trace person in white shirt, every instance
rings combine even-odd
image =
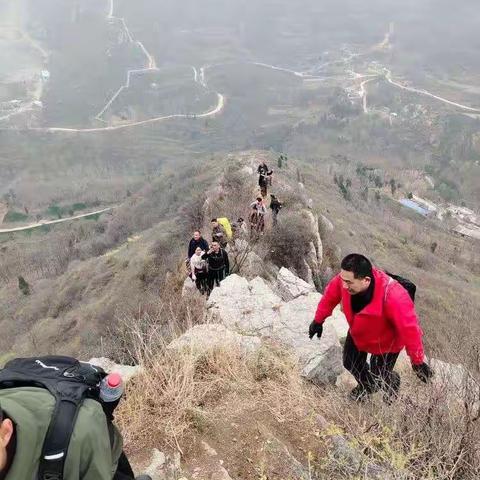
[[[194,254],[191,258],[190,261],[192,280],[195,282],[198,289],[202,294],[206,293],[208,289],[207,284],[207,264],[206,260],[201,257],[205,252],[199,247],[197,247]]]
[[[267,209],[263,201],[263,197],[257,197],[256,201],[250,205],[251,212],[250,217],[250,222],[252,230],[263,233],[265,225],[265,216],[267,212]]]

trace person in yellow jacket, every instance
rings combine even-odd
[[[213,218],[211,221],[212,235],[212,242],[217,242],[222,246],[220,247],[225,248],[228,242],[227,232],[222,224],[220,224],[217,218]]]
[[[50,422],[55,404],[55,398],[45,389],[33,387],[19,387],[0,391],[0,480],[37,480],[39,461],[41,457],[43,444]],[[86,399],[80,408],[68,449],[63,476],[63,480],[133,480],[133,475],[127,475],[120,472],[118,466],[122,451],[122,438],[117,429],[113,427],[113,442],[111,443],[107,420],[101,405],[97,400]],[[150,476],[142,475],[136,480],[151,480]]]

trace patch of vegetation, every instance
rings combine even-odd
[[[46,211],[46,215],[58,219],[64,218],[66,216],[74,216],[76,211],[84,210],[88,208],[87,204],[82,202],[78,202],[71,205],[61,206],[55,203],[50,205]]]
[[[15,222],[20,222],[24,221],[28,219],[28,215],[25,214],[21,212],[15,211],[9,211],[6,215],[4,219],[5,224],[6,223]]]
[[[23,276],[19,276],[18,279],[18,286],[20,291],[26,296],[30,295],[30,287],[29,283],[25,280]]]

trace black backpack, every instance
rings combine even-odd
[[[9,361],[0,372],[0,390],[4,389],[31,386],[47,389],[55,398],[56,402],[51,421],[44,442],[38,472],[38,480],[62,480],[64,467],[70,440],[78,413],[83,401],[87,398],[95,399],[101,403],[107,417],[111,443],[113,439],[113,427],[111,422],[113,418],[113,410],[117,404],[103,403],[100,398],[100,383],[107,374],[102,368],[81,362],[73,358],[61,356],[43,356],[45,357],[20,358]],[[127,461],[126,457],[122,454],[121,462]]]
[[[398,275],[393,274],[388,272],[385,272],[388,276],[397,281],[406,290],[413,302],[415,301],[415,296],[417,287],[414,283],[407,279]]]

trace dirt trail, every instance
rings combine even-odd
[[[385,77],[388,82],[389,83],[397,88],[414,93],[415,93],[433,98],[442,102],[462,109],[471,112],[480,113],[480,108],[471,107],[466,105],[461,104],[447,99],[434,94],[428,91],[421,89],[417,89],[413,87],[409,87],[401,84],[393,80],[391,71],[388,70]]]
[[[92,212],[87,213],[61,219],[40,222],[24,226],[7,229],[0,229],[0,234],[10,233],[35,229],[41,227],[45,225],[50,225],[62,223],[92,216],[110,211],[116,207],[109,207],[103,209]]]

